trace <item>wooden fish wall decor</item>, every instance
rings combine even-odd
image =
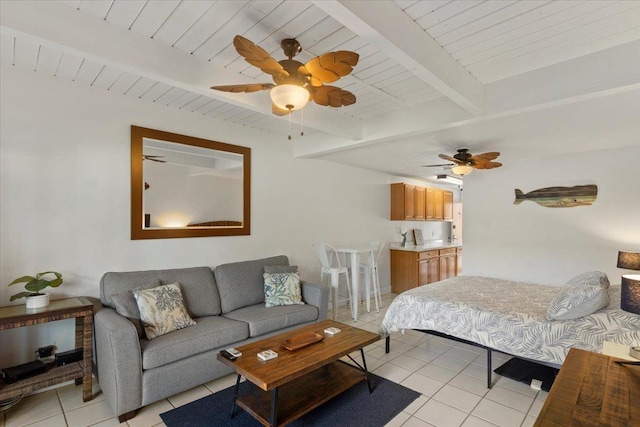
[[[581,185],[570,187],[551,187],[539,189],[525,194],[519,189],[515,189],[515,197],[514,204],[519,204],[526,200],[535,202],[544,207],[548,207],[557,208],[564,207],[587,206],[592,204],[597,199],[597,185]]]

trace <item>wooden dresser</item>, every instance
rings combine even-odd
[[[623,427],[640,426],[640,365],[622,365],[615,363],[616,358],[600,354],[572,348],[569,353],[553,385],[535,424],[536,427],[567,427],[572,426],[579,427]]]

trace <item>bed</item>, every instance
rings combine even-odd
[[[606,291],[609,296],[608,305],[592,314],[570,320],[547,320],[547,310],[561,288],[557,286],[542,285],[473,276],[459,276],[409,290],[397,296],[391,304],[381,324],[381,335],[387,338],[387,352],[389,348],[389,337],[391,333],[409,329],[420,330],[482,347],[488,350],[488,373],[490,374],[490,350],[496,350],[518,357],[557,367],[561,365],[571,347],[597,352],[601,352],[603,341],[610,341],[631,346],[640,344],[640,316],[622,311],[620,307],[620,286],[610,286]]]

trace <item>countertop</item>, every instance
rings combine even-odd
[[[422,245],[417,246],[408,244],[407,246],[403,247],[400,246],[400,243],[391,243],[389,247],[392,250],[397,250],[415,252],[422,252],[426,251],[443,249],[454,248],[461,248],[463,245],[460,243],[445,243],[441,241],[437,242],[428,242]]]

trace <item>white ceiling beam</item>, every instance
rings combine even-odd
[[[86,14],[60,3],[51,1],[39,1],[9,2],[1,1],[0,19],[1,33],[22,37],[31,37],[40,44],[134,74],[150,78],[182,89],[267,115],[271,115],[271,103],[268,94],[233,94],[210,90],[211,85],[242,83],[253,80],[243,80],[239,74],[227,71],[193,55],[188,55],[176,49],[147,37]],[[363,132],[361,120],[324,108],[305,115],[304,126],[352,140],[361,139]],[[294,114],[291,121],[297,122],[300,115]]]
[[[640,80],[640,41],[634,41],[539,69],[501,80],[485,85],[485,115],[542,106],[552,107],[558,103],[577,102],[606,93],[636,90]]]
[[[393,1],[379,1],[373,2],[354,0],[313,0],[314,4],[355,33],[401,64],[431,86],[472,114],[480,114],[483,110],[483,85],[461,66],[436,42],[399,7]]]

